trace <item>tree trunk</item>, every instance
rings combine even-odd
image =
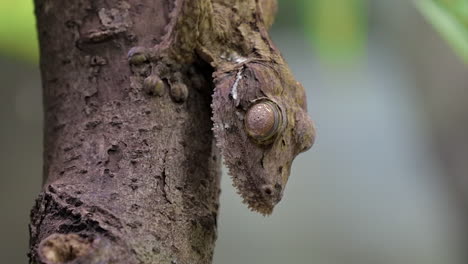
[[[30,263],[211,263],[216,232],[219,193],[220,159],[213,141],[210,103],[212,87],[206,82],[207,89],[189,89],[190,93],[184,102],[176,102],[165,89],[157,96],[143,89],[141,79],[129,66],[126,53],[134,46],[152,46],[160,42],[170,18],[173,0],[128,0],[124,1],[78,0],[73,1],[35,0],[40,44],[45,116],[44,186],[31,213]],[[193,76],[202,80],[210,74],[210,67],[198,61],[192,72]]]

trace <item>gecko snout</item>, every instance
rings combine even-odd
[[[275,184],[274,186],[269,184],[264,184],[266,185],[263,185],[261,189],[262,189],[263,196],[268,200],[273,202],[275,204],[279,202],[281,200],[282,196],[282,188],[280,184]]]

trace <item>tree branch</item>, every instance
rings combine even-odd
[[[190,93],[184,102],[175,102],[165,87],[156,93],[145,90],[141,83],[149,68],[130,69],[127,60],[127,53],[133,46],[151,46],[161,41],[173,7],[172,0],[131,0],[123,1],[83,0],[69,1],[35,0],[40,41],[45,117],[44,187],[31,213],[30,263],[211,263],[216,232],[219,189],[219,156],[213,143],[209,89],[199,90],[189,87]],[[191,76],[203,81],[210,73],[210,67],[197,61]]]

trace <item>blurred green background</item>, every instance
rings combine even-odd
[[[236,194],[227,175],[223,172],[219,235],[214,264],[254,263],[259,264],[309,263],[320,264],[444,264],[467,263],[462,258],[465,251],[463,240],[467,237],[464,207],[468,166],[468,73],[464,61],[468,61],[468,1],[462,0],[280,0],[279,16],[272,30],[272,36],[299,80],[307,89],[309,110],[318,127],[318,138],[313,149],[299,156],[295,162],[285,196],[273,215],[266,218],[248,211]],[[29,211],[40,189],[42,165],[42,99],[32,1],[0,0],[0,189],[0,256],[3,263],[27,263]]]

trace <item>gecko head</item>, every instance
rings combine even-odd
[[[283,193],[289,178],[293,160],[298,154],[307,150],[312,146],[315,136],[315,129],[311,120],[301,105],[288,107],[280,102],[281,99],[276,100],[265,98],[261,98],[254,101],[248,108],[244,117],[244,128],[251,141],[253,141],[262,151],[262,156],[260,160],[261,168],[253,175],[248,175],[247,178],[250,178],[250,189],[238,184],[236,187],[244,190],[239,193],[244,196],[244,201],[252,209],[266,215],[270,215],[277,203],[282,199]],[[249,154],[245,157],[249,160]]]
[[[307,109],[304,88],[288,74],[280,73],[270,66],[258,63],[250,63],[244,68],[236,73],[215,80],[216,88],[213,97],[213,110],[214,132],[218,146],[221,148],[225,162],[233,179],[233,184],[249,208],[262,214],[267,215],[271,214],[274,208],[282,198],[290,173],[293,160],[300,153],[310,148],[314,142],[315,130],[312,122],[307,113]],[[236,99],[231,94],[235,85]]]

